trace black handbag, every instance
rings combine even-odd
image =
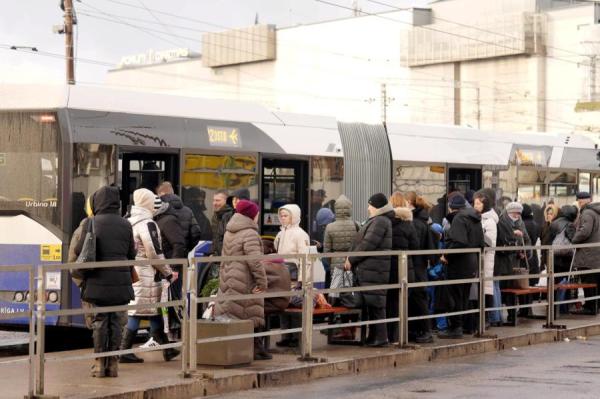
[[[361,292],[344,292],[339,294],[339,304],[343,307],[356,309],[357,308],[362,308],[362,297]],[[342,288],[348,288],[353,287],[353,283],[351,280],[348,272],[344,271],[342,275]]]
[[[76,263],[96,262],[96,239],[94,217],[88,219],[86,226],[86,230],[83,244],[82,249],[76,261]]]

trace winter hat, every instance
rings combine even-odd
[[[134,205],[148,210],[154,214],[155,208],[154,209],[156,195],[150,190],[143,188],[141,188],[134,191],[133,196]]]
[[[378,209],[382,208],[383,207],[388,204],[388,201],[386,196],[382,193],[378,193],[373,195],[369,198],[368,203],[372,206]]]
[[[586,199],[590,199],[591,197],[590,193],[589,192],[581,191],[583,192],[579,192],[576,194],[576,198],[577,200]]]
[[[251,219],[254,219],[259,212],[259,208],[258,207],[254,202],[247,200],[240,200],[237,204],[236,208],[236,212],[245,216]]]
[[[335,216],[333,212],[328,208],[320,208],[316,215],[316,221],[318,226],[324,226],[334,221],[335,220]]]
[[[450,209],[461,209],[466,207],[466,202],[465,198],[461,195],[455,195],[450,199],[448,204]]]
[[[522,213],[523,211],[523,207],[520,203],[516,202],[511,202],[506,205],[505,209],[507,213]]]
[[[231,197],[234,197],[239,199],[240,200],[250,200],[250,193],[248,189],[246,188],[242,188],[235,190],[231,195]]]

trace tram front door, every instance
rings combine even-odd
[[[273,159],[262,159],[262,184],[261,207],[261,218],[260,222],[262,234],[275,236],[279,231],[280,227],[278,216],[278,209],[282,206],[289,203],[295,203],[301,208],[302,214],[301,227],[307,231],[308,221],[308,162],[301,160]]]
[[[129,206],[133,204],[133,192],[137,189],[142,188],[146,188],[154,192],[159,184],[165,181],[171,182],[176,193],[178,192],[179,177],[178,154],[174,154],[130,153],[120,153],[122,173],[121,206],[123,214],[127,211]]]

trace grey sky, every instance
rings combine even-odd
[[[199,52],[202,30],[211,31],[224,30],[213,26],[147,11],[145,7],[228,27],[241,27],[253,24],[257,12],[261,23],[273,23],[279,27],[351,16],[350,11],[319,3],[312,0],[74,0],[79,20],[77,36],[76,57],[97,60],[116,65],[122,56],[146,52],[150,49],[159,50],[180,47],[186,47]],[[64,55],[64,36],[52,33],[52,26],[62,23],[63,14],[59,7],[59,0],[21,0],[17,1],[2,1],[2,12],[0,16],[0,45],[34,46],[42,51]],[[0,83],[64,83],[64,60],[25,52],[0,49]],[[78,62],[76,72],[78,82],[100,83],[104,82],[107,67]],[[388,7],[377,5],[366,0],[359,0],[359,6],[366,12],[387,11]],[[390,4],[405,7],[407,0],[386,0]],[[331,2],[350,7],[353,0],[331,0]],[[122,24],[123,22],[156,31],[145,31]],[[121,24],[105,20],[119,20]]]

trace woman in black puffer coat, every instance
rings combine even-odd
[[[378,251],[387,251],[392,249],[392,221],[395,217],[393,207],[389,204],[385,195],[380,193],[372,196],[369,201],[369,218],[359,231],[353,248],[353,252]],[[355,274],[358,286],[367,286],[387,284],[389,280],[391,256],[352,256],[345,262],[345,270],[352,270]],[[386,290],[373,290],[362,293],[363,303],[363,320],[380,320],[386,318]],[[384,346],[388,344],[386,324],[381,324],[370,325],[367,341],[367,346]]]
[[[106,186],[96,191],[91,198],[90,205],[94,216],[83,223],[81,238],[73,251],[78,257],[83,249],[88,223],[93,219],[96,237],[96,261],[115,261],[134,260],[136,253],[132,228],[129,222],[120,216],[120,199],[118,187]],[[102,268],[84,270],[81,299],[95,306],[110,306],[125,305],[134,299],[130,266]],[[94,347],[94,353],[118,350],[121,342],[122,330],[127,320],[126,312],[93,313],[92,323]],[[104,358],[97,358],[92,368],[92,377],[118,377],[118,356]]]
[[[407,203],[400,192],[395,192],[389,200],[394,207],[395,217],[392,221],[392,250],[415,250],[418,246],[416,230],[412,222],[413,217],[411,210],[407,207]],[[387,296],[386,317],[391,319],[399,316],[399,289],[393,289],[388,291]],[[389,284],[397,284],[399,280],[398,269],[398,257],[393,255],[391,264]],[[399,338],[398,322],[391,322],[387,324],[388,338],[390,342],[398,342]],[[414,282],[414,273],[412,257],[408,257],[408,268],[409,282]],[[415,288],[409,293],[414,294]],[[410,296],[409,298],[409,307],[410,305]]]

